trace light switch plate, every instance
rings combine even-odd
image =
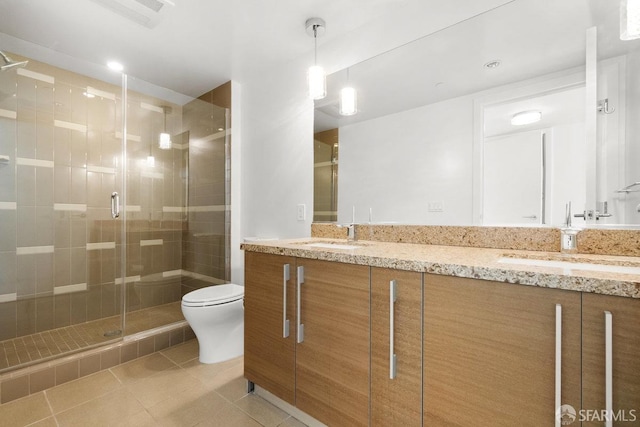
[[[304,204],[298,204],[297,207],[297,220],[300,221],[305,221],[306,219],[306,205]]]
[[[428,212],[443,212],[444,208],[444,205],[442,201],[430,201],[432,202],[428,202]]]

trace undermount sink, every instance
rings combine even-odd
[[[625,274],[640,275],[640,267],[634,264],[630,265],[625,265],[615,264],[603,259],[603,263],[598,263],[599,260],[587,259],[579,259],[562,261],[557,259],[519,258],[511,256],[503,256],[498,261],[499,263],[516,265],[537,266],[541,267],[558,268],[569,270],[575,270],[592,271]]]
[[[366,245],[356,242],[344,243],[340,241],[326,241],[322,242],[302,242],[298,244],[306,247],[315,248],[329,249],[352,250],[361,248]]]
[[[311,244],[307,244],[304,246],[311,247],[319,248],[332,249],[336,249],[351,250],[359,248],[363,246],[345,244],[333,243],[309,243]]]

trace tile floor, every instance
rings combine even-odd
[[[243,378],[243,359],[239,358],[217,364],[207,365],[198,362],[198,341],[194,339],[185,343],[38,393],[0,406],[0,425],[5,426],[154,426],[297,427],[305,425],[256,395],[246,393],[246,384]]]
[[[113,340],[113,337],[105,337],[104,332],[121,328],[121,316],[115,316],[106,318],[11,339],[0,342],[0,371],[27,363],[32,363],[69,352],[104,343]],[[127,313],[126,322],[126,335],[132,335],[136,333],[184,320],[181,310],[180,301]]]

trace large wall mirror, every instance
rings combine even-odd
[[[640,224],[640,40],[620,40],[620,0],[564,0],[557,2],[516,0],[327,77],[328,96],[315,104],[315,221],[322,221],[452,225],[537,225],[560,226],[566,222],[566,204],[571,202],[573,213],[588,217],[573,217],[573,225],[632,226]],[[348,83],[358,91],[358,114],[341,117],[338,107],[338,91]]]

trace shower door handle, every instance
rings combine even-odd
[[[283,338],[288,338],[290,334],[290,323],[287,317],[287,285],[290,278],[290,264],[284,264],[283,269]]]
[[[304,324],[301,323],[301,286],[304,282],[304,266],[297,266],[297,305],[296,303],[297,314],[296,318],[297,326],[296,333],[297,331],[297,343],[302,343],[304,340]]]
[[[111,215],[113,219],[118,218],[120,215],[120,202],[119,195],[116,191],[111,194]]]

